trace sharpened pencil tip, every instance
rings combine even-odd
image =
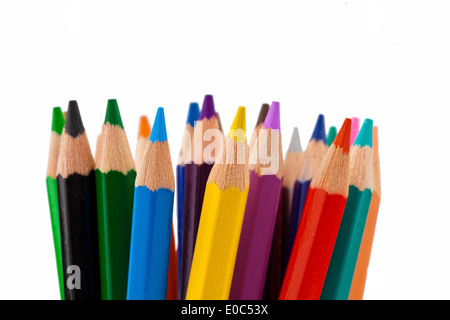
[[[351,136],[350,144],[353,145],[358,135],[359,131],[359,118],[355,117],[352,117],[352,121]]]
[[[55,107],[53,108],[52,121],[52,126],[51,130],[59,135],[61,135],[62,132],[65,124],[65,121],[63,113],[60,107]]]
[[[279,102],[275,101],[273,101],[264,121],[263,128],[267,129],[270,128],[276,130],[280,130],[280,106]]]
[[[227,137],[236,141],[239,143],[246,142],[246,111],[245,107],[240,106],[236,114]]]
[[[317,119],[311,138],[311,140],[313,139],[317,141],[323,141],[323,143],[327,143],[326,140],[326,136],[325,119],[323,114],[320,114]]]
[[[195,102],[191,102],[189,107],[187,119],[186,124],[188,124],[192,127],[196,126],[195,125],[195,123],[198,119],[200,114],[199,104]]]
[[[297,127],[294,127],[293,132],[291,138],[290,144],[288,150],[288,152],[302,152],[301,142],[300,139],[298,129]]]
[[[344,153],[348,153],[350,150],[350,145],[351,125],[351,119],[347,118],[346,118],[335,139],[333,143],[336,147],[337,148],[342,148]]]
[[[116,99],[109,99],[107,104],[107,108],[105,118],[105,122],[103,123],[107,124],[108,123],[112,125],[116,125],[124,129],[119,109],[118,104]]]
[[[77,102],[78,101],[74,100],[69,101],[69,102],[66,121],[64,129],[67,134],[75,138],[85,132],[78,106]]]
[[[164,110],[162,107],[159,107],[155,118],[152,130],[150,136],[150,141],[153,142],[159,141],[160,142],[165,142],[167,139],[166,125],[165,121]]]
[[[258,117],[257,122],[255,126],[255,128],[259,126],[261,124],[263,124],[266,118],[268,112],[270,108],[270,105],[266,103],[262,104]]]
[[[215,108],[214,103],[213,96],[211,95],[205,95],[202,107],[199,118],[197,119],[200,121],[206,118],[207,119],[209,119],[216,116]]]
[[[337,128],[335,126],[331,126],[329,130],[327,138],[327,143],[329,147],[333,142],[337,134]]]
[[[144,116],[140,116],[139,122],[139,126],[138,137],[143,137],[141,138],[149,139],[151,132],[151,128],[150,123],[147,116],[143,115]]]
[[[367,146],[372,147],[373,143],[373,120],[369,119],[365,119],[365,120],[354,143],[354,145],[358,145],[362,147]]]

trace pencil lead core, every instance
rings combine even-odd
[[[140,117],[139,124],[139,128],[138,137],[142,137],[147,139],[150,137],[151,131],[151,127],[147,116],[144,115]]]
[[[186,124],[188,124],[192,127],[196,126],[195,125],[195,123],[198,119],[200,114],[199,104],[195,102],[193,102],[191,103],[190,104],[187,119]]]
[[[215,108],[214,103],[213,96],[211,95],[205,95],[202,107],[199,118],[198,119],[199,121],[205,119],[209,119],[216,116]]]
[[[323,141],[325,144],[326,142],[326,134],[325,123],[325,119],[323,114],[320,114],[317,119],[311,138],[311,140],[313,139],[317,141]]]
[[[85,128],[84,128],[79,110],[78,105],[76,100],[70,100],[68,106],[67,117],[65,125],[65,132],[69,135],[75,138],[85,132]]]
[[[347,118],[346,118],[333,143],[336,147],[342,148],[344,153],[348,153],[350,149],[350,145],[351,125],[351,119]]]
[[[255,126],[255,128],[259,126],[257,125],[263,124],[266,118],[268,112],[270,108],[269,104],[265,103],[263,104],[262,104],[258,117],[257,122]]]
[[[267,129],[270,128],[276,130],[280,130],[280,109],[279,111],[280,106],[279,102],[275,101],[273,101],[264,121],[263,128]]]
[[[236,141],[239,143],[246,142],[246,133],[245,135],[246,129],[246,111],[245,107],[240,106],[236,114],[227,137]]]
[[[159,107],[155,118],[153,127],[150,136],[150,141],[153,142],[159,141],[164,143],[167,139],[166,125],[165,121],[164,110],[162,107]]]
[[[370,119],[365,119],[365,120],[354,143],[354,145],[358,145],[362,147],[367,146],[372,147],[373,143],[372,141],[373,139],[373,121]]]
[[[65,124],[65,121],[63,113],[60,107],[59,106],[53,108],[52,122],[52,126],[51,130],[59,135],[61,135],[62,132]]]
[[[302,148],[300,139],[298,129],[297,127],[294,127],[293,132],[291,138],[290,144],[288,150],[288,152],[302,152]]]
[[[109,99],[107,104],[107,108],[105,118],[105,122],[103,123],[107,124],[108,123],[112,125],[116,125],[124,129],[119,109],[118,104],[116,99]]]

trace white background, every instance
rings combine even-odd
[[[213,94],[226,132],[239,105],[247,107],[247,125],[251,134],[261,103],[276,100],[280,102],[284,152],[287,147],[293,127],[299,126],[302,143],[306,148],[317,114],[324,113],[327,125],[340,127],[345,117],[372,118],[379,129],[382,178],[382,198],[366,290],[365,299],[450,299],[450,293],[450,225],[447,146],[450,73],[450,6],[445,1],[126,1],[2,1],[0,5],[0,54],[1,162],[2,174],[0,210],[0,299],[58,299],[59,295],[45,182],[51,122],[52,107],[60,106],[65,109],[69,100],[77,99],[93,152],[103,120],[107,99],[117,98],[132,151],[136,145],[138,118],[142,113],[148,115],[152,124],[158,106],[165,107],[168,134],[174,165],[180,144],[188,106],[192,100],[201,103],[205,94]]]

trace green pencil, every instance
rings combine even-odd
[[[62,133],[65,121],[62,111],[60,107],[54,107],[53,110],[49,157],[48,162],[47,174],[46,181],[49,205],[52,229],[54,246],[56,258],[61,300],[64,300],[64,284],[62,272],[61,243],[59,216],[58,194],[56,176],[56,170]]]
[[[327,138],[327,142],[328,146],[331,146],[337,134],[337,128],[335,126],[331,126],[329,129],[328,135]]]
[[[349,296],[354,272],[356,265],[372,195],[373,185],[373,151],[372,147],[373,131],[373,121],[370,119],[366,119],[362,127],[350,152],[349,183],[349,194],[343,215],[325,280],[322,290],[320,300],[347,300]]]
[[[134,184],[136,176],[135,165],[122,122],[117,102],[114,98],[108,101],[105,119],[98,141],[96,156],[96,178],[98,225],[101,285],[101,295],[103,300],[125,300],[127,292],[128,267],[134,192]]]

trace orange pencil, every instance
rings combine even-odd
[[[380,202],[381,194],[380,165],[378,146],[378,129],[375,125],[373,128],[373,179],[374,181],[372,197],[364,231],[357,262],[355,269],[350,292],[349,296],[349,300],[362,300],[364,292],[367,274],[373,242],[377,219]]]

